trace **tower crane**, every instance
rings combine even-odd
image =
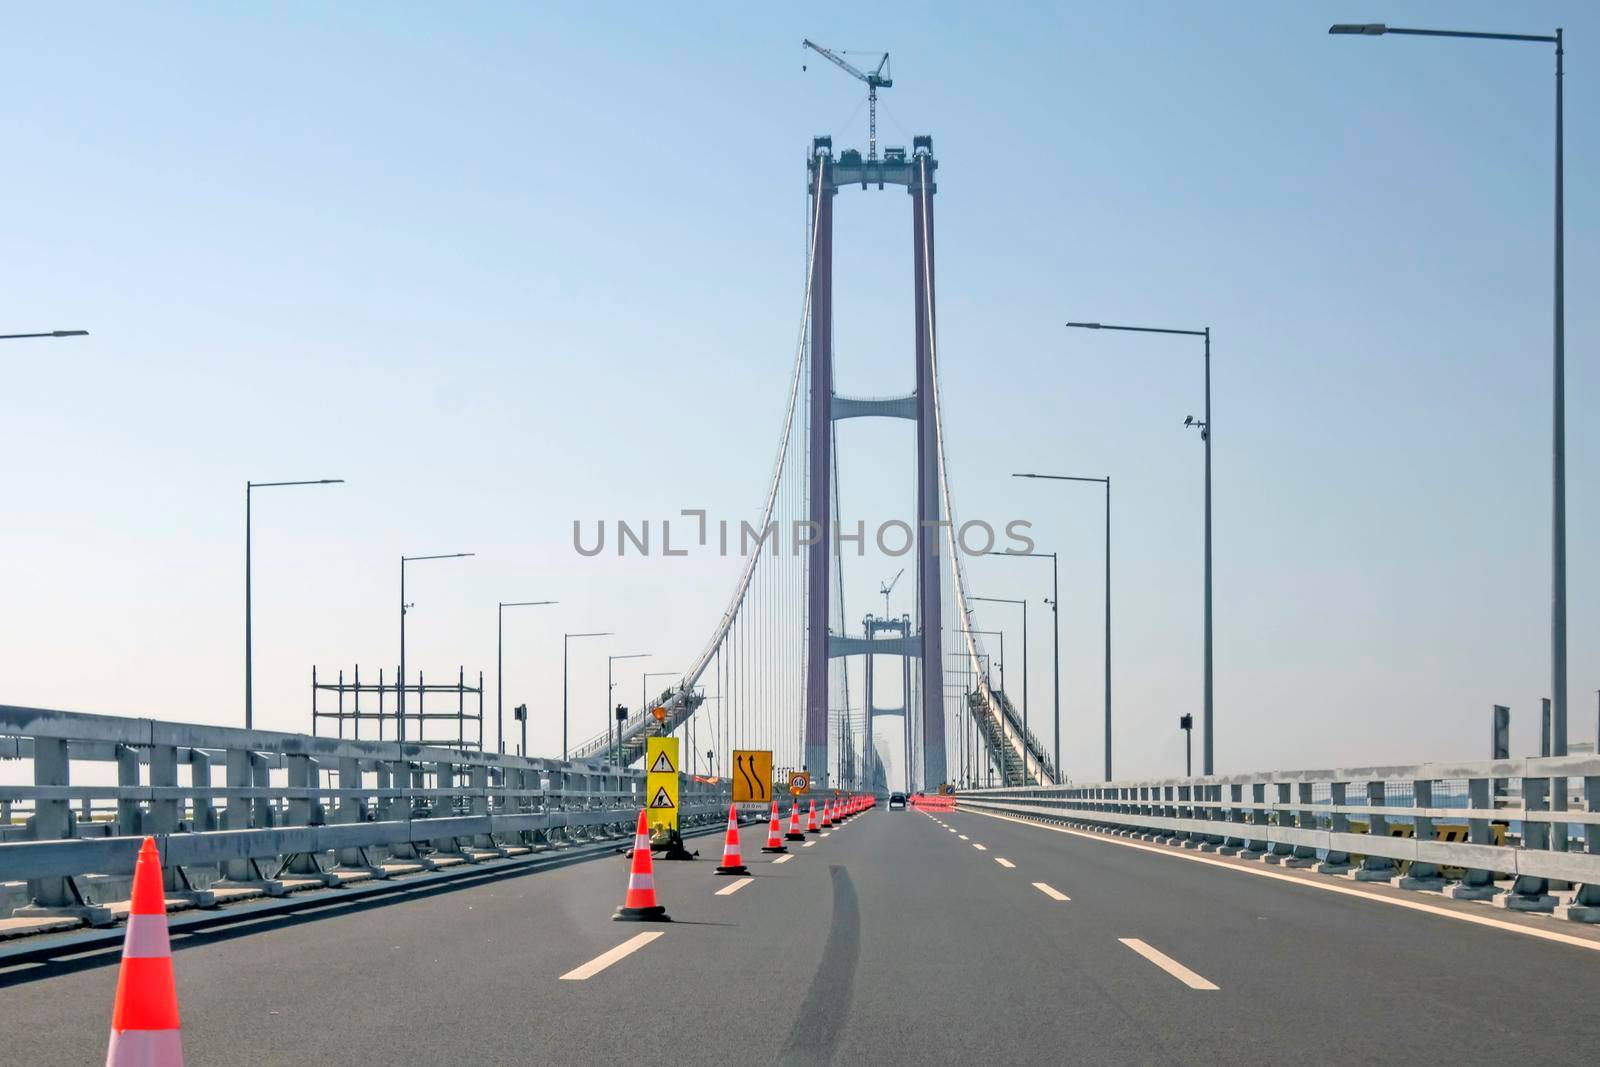
[[[889,601],[890,595],[905,571],[905,568],[901,568],[899,572],[890,580],[880,584],[880,594],[884,596],[885,600],[885,609],[884,618],[889,619]]]
[[[805,38],[803,46],[816,52],[868,86],[869,120],[869,145],[868,160],[876,160],[876,111],[877,91],[880,87],[887,88],[893,85],[890,68],[890,57],[887,52],[883,53],[877,66],[871,73],[863,72],[836,53]]]

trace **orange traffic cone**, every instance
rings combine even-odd
[[[806,828],[806,833],[815,833],[819,832],[815,801],[813,798],[810,802],[808,814],[808,820]]]
[[[736,805],[730,805],[729,815],[721,864],[714,870],[717,875],[745,875],[749,873],[747,868],[742,862]]]
[[[182,1067],[184,1060],[168,930],[162,869],[153,836],[143,840],[136,863],[123,953],[115,997],[109,1046],[106,1067]]]
[[[791,841],[803,841],[804,835],[800,826],[800,818],[797,801],[792,803],[790,822],[785,839]]]
[[[825,799],[822,815],[821,826],[825,829],[830,828],[833,824],[831,816],[832,808],[831,801]]]
[[[658,904],[655,890],[649,834],[645,810],[641,809],[632,850],[630,873],[625,901],[612,916],[615,921],[671,921],[663,906]]]
[[[761,849],[765,853],[786,853],[787,849],[783,842],[777,801],[773,800],[771,807],[768,839],[766,845]]]

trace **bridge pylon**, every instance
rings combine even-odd
[[[933,361],[935,349],[933,203],[936,165],[930,136],[917,136],[910,155],[902,148],[886,148],[882,159],[863,159],[858,150],[845,150],[834,158],[831,136],[814,138],[807,165],[815,225],[811,288],[808,465],[808,518],[818,535],[808,547],[806,614],[805,758],[808,768],[828,768],[829,660],[867,652],[853,639],[829,633],[834,581],[831,573],[838,532],[833,511],[833,422],[852,417],[905,418],[916,424],[916,630],[899,638],[870,642],[874,654],[898,654],[917,664],[918,715],[913,716],[910,699],[905,706],[908,736],[919,723],[920,785],[938,785],[946,780],[945,719],[942,679],[941,506],[938,433]],[[873,399],[841,397],[833,392],[833,198],[842,187],[906,186],[912,205],[915,363],[914,391],[908,396]],[[915,760],[908,759],[908,786],[918,786],[910,777]]]

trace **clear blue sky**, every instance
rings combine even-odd
[[[495,601],[554,598],[562,605],[508,616],[507,700],[535,706],[534,750],[558,748],[561,630],[617,630],[573,655],[575,735],[602,729],[604,652],[654,652],[618,676],[630,694],[641,670],[683,670],[708,633],[733,581],[735,560],[578,560],[569,546],[572,519],[661,517],[686,506],[751,518],[770,467],[801,296],[808,139],[829,131],[839,147],[866,140],[862,92],[799,42],[891,50],[896,81],[879,114],[887,144],[932,132],[941,165],[937,205],[940,348],[953,483],[965,515],[1033,519],[1041,548],[1062,550],[1067,768],[1081,777],[1100,767],[1099,502],[1093,491],[1011,481],[1012,469],[1114,476],[1119,774],[1152,774],[1182,766],[1176,716],[1199,708],[1200,450],[1181,418],[1200,409],[1200,356],[1182,344],[1063,330],[1074,317],[1215,328],[1218,770],[1483,756],[1491,702],[1513,704],[1515,749],[1533,749],[1538,698],[1547,694],[1552,57],[1545,46],[1326,37],[1333,20],[1568,34],[1568,348],[1573,736],[1595,732],[1600,434],[1589,415],[1596,389],[1596,8],[1586,3],[1351,3],[816,7],[366,4],[10,6],[0,18],[10,48],[4,150],[6,331],[85,327],[87,340],[4,343],[3,701],[224,723],[241,718],[243,481],[343,476],[346,486],[263,493],[257,507],[257,711],[263,727],[307,728],[310,665],[379,667],[397,659],[396,559],[401,553],[478,552],[416,570],[409,663],[436,674],[493,669]],[[911,373],[909,201],[900,190],[839,198],[839,387],[850,394],[905,391]],[[844,508],[873,521],[910,510],[910,438],[893,427],[848,429]],[[985,595],[1041,597],[1044,582],[1013,563],[976,561],[970,575]],[[898,563],[872,559],[849,572],[848,615],[859,618]],[[1033,714],[1049,702],[1047,615],[1034,613]]]

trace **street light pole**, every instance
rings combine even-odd
[[[1213,425],[1211,407],[1211,332],[1209,327],[1197,330],[1102,324],[1097,322],[1068,322],[1067,327],[1076,328],[1199,337],[1203,338],[1204,370],[1204,402],[1203,417],[1198,423],[1191,417],[1186,418],[1185,426],[1194,426],[1199,429],[1204,446],[1204,506],[1203,707],[1203,773],[1208,776],[1213,773],[1213,678],[1213,591],[1212,454]],[[1109,508],[1109,483],[1107,496]]]
[[[400,560],[400,657],[397,693],[397,739],[402,742],[405,740],[405,693],[406,617],[408,609],[405,598],[405,567],[407,563],[429,560],[473,557],[476,553],[450,553],[418,556],[402,556]],[[421,740],[424,730],[422,722],[419,718],[419,740]]]
[[[620,659],[647,658],[652,654],[646,653],[608,655],[608,681],[606,701],[606,712],[608,724],[608,740],[614,737],[615,760],[620,761],[620,724],[613,726],[615,719],[612,713],[611,696],[615,685],[612,674],[612,669],[614,662]]]
[[[1012,599],[969,596],[968,601],[980,601],[1004,603],[1022,606],[1023,673],[1023,730],[1025,738],[1025,778],[1027,772],[1026,759],[1027,739],[1030,735],[1028,725],[1029,718],[1028,679],[1027,599]],[[1004,654],[1002,645],[1002,689],[1003,687],[1003,668]],[[1060,774],[1058,765],[1056,772],[1058,779]]]
[[[1555,52],[1555,129],[1552,414],[1552,512],[1551,637],[1552,755],[1567,755],[1568,733],[1566,522],[1564,345],[1565,334],[1564,267],[1564,34],[1560,27],[1551,35],[1526,35],[1392,27],[1380,24],[1337,24],[1329,28],[1329,34],[1369,36],[1392,35],[1437,37],[1552,44]],[[1562,788],[1551,799],[1566,807],[1566,791]]]
[[[648,679],[652,677],[663,677],[677,674],[677,672],[667,671],[660,672],[641,672],[641,690],[640,711],[644,710],[648,699],[647,694]],[[686,717],[683,724],[685,731],[684,741],[687,745],[687,728],[688,720]]]
[[[611,632],[587,632],[583,633],[563,633],[563,680],[562,703],[562,758],[565,762],[569,758],[568,739],[568,644],[571,639],[615,635]],[[606,699],[609,704],[609,691]]]
[[[556,600],[525,602],[498,602],[497,609],[497,740],[499,752],[504,755],[503,716],[503,612],[505,607],[540,606],[558,604]],[[528,756],[526,739],[527,727],[527,719],[524,715],[521,730],[521,756]]]
[[[244,723],[247,730],[253,728],[253,616],[252,593],[252,516],[251,495],[254,488],[312,485],[340,484],[344,479],[319,479],[315,480],[287,481],[260,483],[247,481],[246,529],[245,650],[245,706]],[[82,334],[86,331],[57,331],[53,334],[35,335],[6,335],[11,336],[64,336]]]
[[[1019,473],[1012,477],[1096,483],[1103,484],[1105,489],[1104,597],[1104,628],[1103,647],[1104,669],[1104,775],[1106,781],[1112,781],[1112,696],[1111,641],[1111,477],[1088,477]]]
[[[1004,632],[962,628],[957,628],[955,632],[967,634],[994,636],[999,637],[1000,651],[1001,690],[1004,691],[1004,665],[1006,657],[1004,650]],[[986,653],[980,653],[980,658],[985,660],[984,673],[985,687],[992,690],[993,684],[990,674],[992,660]],[[1028,759],[1028,742],[1025,735],[1022,743],[1024,766],[1024,785],[1027,781]],[[1002,740],[1007,732],[1002,721],[999,725]],[[967,599],[978,599],[973,596]]]
[[[1049,558],[1052,564],[1052,595],[1045,602],[1051,606],[1053,626],[1053,708],[1054,730],[1054,761],[1058,776],[1064,778],[1061,767],[1060,661],[1058,555],[1054,552],[1049,553],[1033,552],[1006,552],[996,554],[993,558],[1020,557]],[[1109,634],[1109,602],[1107,608],[1107,622]]]

